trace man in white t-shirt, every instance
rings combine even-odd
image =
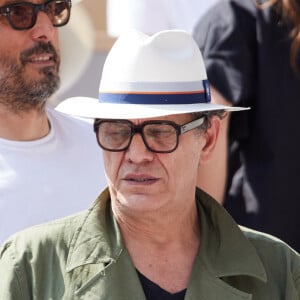
[[[57,27],[68,24],[72,4],[70,0],[54,0],[46,2],[39,0],[30,0],[33,2],[12,2],[5,0],[0,0],[0,34],[1,38],[0,49],[0,244],[11,234],[28,226],[74,213],[84,208],[95,199],[105,184],[104,173],[102,165],[102,154],[97,145],[96,138],[93,134],[91,122],[72,118],[55,111],[46,105],[46,101],[56,92],[60,84],[59,72],[60,58],[59,51],[58,31]]]
[[[134,28],[150,34],[156,33],[161,30],[172,29],[182,29],[191,33],[194,27],[204,12],[218,1],[216,0],[203,1],[199,0],[121,0],[107,0],[107,27],[108,33],[112,36],[118,36],[123,32],[131,28]]]

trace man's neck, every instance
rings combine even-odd
[[[154,231],[141,229],[137,231],[133,229],[133,231],[121,225],[122,234],[127,249],[132,259],[134,265],[142,274],[165,290],[171,293],[176,293],[186,288],[191,274],[195,258],[199,250],[200,242],[200,227],[198,218],[194,215],[186,222],[182,223],[180,221],[167,230],[160,228],[162,226],[155,224],[160,231],[153,234]]]
[[[0,105],[0,138],[17,141],[31,141],[39,139],[45,136],[49,133],[50,129],[48,119],[46,114],[45,109],[32,109],[27,111],[17,112],[13,112],[8,110]]]

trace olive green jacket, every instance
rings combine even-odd
[[[91,209],[77,215],[34,227],[12,237],[0,250],[0,300],[7,300],[75,300],[79,299],[92,300],[146,300],[138,276],[128,253],[124,247],[120,231],[116,222],[112,215],[108,190],[104,190]],[[195,261],[185,298],[189,300],[247,300],[293,300],[300,299],[300,256],[281,241],[273,237],[244,228],[239,228],[223,208],[202,191],[197,190],[196,196],[201,222],[201,246]]]

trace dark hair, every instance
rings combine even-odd
[[[300,71],[298,67],[298,55],[300,51],[300,0],[267,0],[263,2],[256,0],[259,7],[263,8],[266,7],[273,6],[280,17],[282,21],[288,24],[291,28],[290,33],[290,37],[292,41],[290,52],[290,60],[292,68],[297,74],[300,74]]]
[[[203,116],[205,116],[205,118],[204,122],[200,127],[201,130],[205,131],[210,128],[211,124],[211,118],[215,116],[221,118],[219,119],[223,119],[227,114],[227,112],[223,110],[215,110],[215,111],[197,112],[192,113],[195,118],[196,119],[200,118]]]

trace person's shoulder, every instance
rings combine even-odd
[[[46,110],[50,123],[54,123],[52,124],[56,127],[67,129],[70,129],[80,131],[88,131],[92,134],[93,125],[93,121],[92,119],[88,119],[76,117],[71,116],[60,112],[51,107],[47,107]]]
[[[217,8],[219,10],[223,9],[225,7],[235,11],[241,11],[239,10],[247,11],[251,13],[255,13],[257,9],[257,7],[255,3],[255,1],[249,0],[242,0],[244,1],[236,0],[225,0],[221,1],[218,1],[215,6],[215,8]]]
[[[264,260],[273,261],[274,264],[279,264],[284,261],[288,262],[289,261],[294,261],[298,267],[300,273],[300,257],[299,253],[282,240],[270,234],[265,233],[248,228],[243,226],[239,226],[242,232],[255,248],[260,257]]]
[[[251,17],[256,16],[257,8],[252,0],[246,0],[242,1],[238,0],[224,0],[222,1],[218,1],[212,6],[208,9],[200,19],[196,28],[206,23],[210,24],[210,27],[214,26],[217,24],[218,26],[227,24],[227,26],[232,25],[233,28],[236,24],[236,20],[245,19],[243,18],[249,19],[250,15]],[[235,20],[235,22],[232,21]]]
[[[72,241],[84,220],[87,213],[83,212],[78,214],[53,221],[32,227],[19,232],[10,237],[6,241],[0,248],[0,299],[32,299],[31,289],[35,290],[37,295],[41,295],[38,290],[48,289],[52,286],[54,278],[59,275],[58,281],[54,281],[59,284],[56,288],[60,289],[67,275],[66,271],[69,253],[72,249]],[[46,290],[44,296],[48,291]]]
[[[270,287],[273,286],[282,290],[286,290],[290,296],[292,295],[295,297],[288,299],[298,299],[300,292],[300,255],[282,240],[271,235],[240,226],[240,228],[254,248],[266,273]]]
[[[282,240],[270,234],[243,226],[244,225],[238,225],[240,229],[246,237],[250,240],[251,240],[264,243],[279,244],[286,244]]]
[[[212,47],[220,47],[224,42],[227,48],[229,42],[231,46],[235,43],[240,43],[240,40],[245,38],[246,33],[255,31],[255,24],[257,9],[252,0],[246,0],[242,1],[238,0],[223,0],[216,3],[206,11],[196,23],[193,31],[193,35],[203,53],[204,57],[208,55]]]
[[[45,252],[50,253],[55,250],[55,252],[67,252],[72,239],[78,228],[84,220],[87,213],[87,211],[82,211],[82,212],[66,217],[30,227],[14,234],[6,240],[0,249],[0,261],[3,257],[8,256],[12,257],[17,261],[22,259],[22,257],[30,255],[31,256],[45,255]]]

